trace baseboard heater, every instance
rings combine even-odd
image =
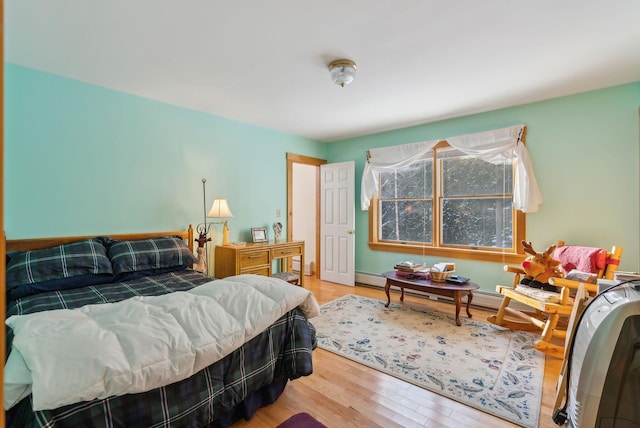
[[[305,264],[304,274],[307,276],[311,276],[313,273],[314,262],[312,261],[306,261]],[[294,272],[300,272],[300,262],[299,258],[294,258],[292,264],[292,268]]]

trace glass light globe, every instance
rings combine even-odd
[[[355,78],[356,69],[356,65],[353,61],[347,60],[337,60],[329,64],[330,75],[333,82],[342,87],[349,84],[353,82]]]

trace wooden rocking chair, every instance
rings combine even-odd
[[[562,317],[568,320],[574,308],[576,290],[582,286],[590,297],[598,293],[596,279],[614,279],[614,274],[618,267],[623,249],[614,246],[610,252],[595,248],[565,246],[560,240],[554,254],[554,259],[559,260],[565,271],[576,265],[575,254],[589,254],[589,257],[597,255],[598,262],[592,260],[578,261],[577,266],[590,266],[594,269],[569,272],[564,278],[550,278],[549,283],[557,287],[557,292],[545,291],[519,284],[526,271],[520,267],[505,266],[503,270],[514,273],[513,285],[509,286],[497,286],[495,290],[504,296],[502,302],[496,315],[488,317],[488,322],[514,330],[533,331],[541,331],[541,336],[535,345],[536,349],[555,357],[564,358],[564,342],[567,332],[567,322],[559,323]],[[518,309],[509,306],[513,300],[528,308]],[[563,261],[563,255],[568,259]],[[506,319],[507,314],[512,319]]]

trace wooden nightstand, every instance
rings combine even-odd
[[[282,272],[288,271],[289,262],[291,257],[300,256],[300,266],[304,266],[304,241],[281,241],[277,243],[273,242],[265,243],[247,243],[246,245],[238,246],[231,245],[227,246],[215,246],[215,278],[222,278],[242,274],[257,274],[267,276],[271,276],[273,272],[273,262],[280,259],[280,267]],[[304,277],[304,273],[300,271],[300,286],[303,286]]]

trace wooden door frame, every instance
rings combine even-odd
[[[327,160],[291,153],[287,153],[287,218],[286,222],[287,236],[287,240],[293,240],[293,166],[295,163],[299,164],[310,165],[316,167],[316,240],[315,244],[316,248],[316,258],[314,261],[316,268],[313,276],[319,279],[320,253],[320,238],[319,233],[320,205],[319,195],[320,189],[320,165],[326,164]],[[300,266],[301,275],[304,275],[305,266]]]

